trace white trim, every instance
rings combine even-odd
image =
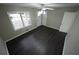
[[[44,25],[44,26],[54,29],[59,30],[59,29],[46,25]]]
[[[8,48],[7,50],[6,42],[1,39],[3,38],[0,38],[1,43],[0,41],[1,45],[1,47],[2,45],[5,50],[5,53],[1,55],[9,55]]]
[[[7,54],[8,56],[9,54],[8,49],[5,41],[4,40],[4,44]]]
[[[25,32],[13,37],[5,41],[6,42],[7,42],[14,39],[15,38],[24,34],[25,33],[26,33],[36,28],[37,28],[37,26],[33,28],[26,31]]]

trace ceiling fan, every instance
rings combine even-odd
[[[45,5],[47,4],[39,4],[41,5],[41,9],[38,13],[38,17],[39,16],[42,14],[46,14],[46,10],[55,10],[52,8],[50,8]]]

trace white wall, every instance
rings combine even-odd
[[[46,26],[57,29],[59,30],[62,20],[64,14],[64,10],[60,9],[58,9],[54,10],[50,11],[51,10],[47,11],[47,19]]]
[[[46,10],[46,14],[40,14],[42,15],[38,16],[37,21],[38,19],[37,25],[39,26],[40,25],[44,25],[48,27],[54,28],[59,30],[60,28],[60,27],[63,17],[65,10],[66,9],[62,10],[64,9],[57,9],[53,10]]]
[[[34,28],[37,27],[37,9],[32,8],[28,7],[13,7],[5,6],[1,6],[0,9],[0,22],[1,28],[0,26],[1,32],[0,30],[1,36],[2,37],[4,41],[12,38],[13,37],[14,37],[23,33],[26,32],[26,31]],[[15,31],[8,17],[7,12],[11,12],[9,11],[24,11],[25,12],[29,11],[31,13],[31,17],[32,25],[31,26],[27,28],[28,27],[24,28],[23,28],[19,30]]]
[[[63,53],[65,55],[79,55],[79,11],[76,13],[78,13],[77,17],[70,30],[67,36],[66,37],[64,46]]]
[[[48,10],[47,13],[47,19],[46,26],[59,30],[63,19],[64,13],[65,12],[73,12],[77,10],[78,9],[72,8],[59,8],[52,10]]]

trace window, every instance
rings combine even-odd
[[[8,13],[10,20],[15,30],[17,30],[31,25],[31,18],[29,12],[25,13]]]

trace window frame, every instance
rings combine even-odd
[[[9,19],[12,25],[14,30],[16,31],[27,27],[31,26],[32,24],[31,15],[30,12],[27,11],[27,12],[7,12]],[[15,29],[13,24],[9,15],[11,14],[20,14],[20,16],[22,23],[23,27],[19,28],[20,29]],[[26,13],[28,12],[29,13],[30,17],[30,18],[29,22],[30,20],[31,22],[29,25],[25,26],[21,13],[27,14]]]

